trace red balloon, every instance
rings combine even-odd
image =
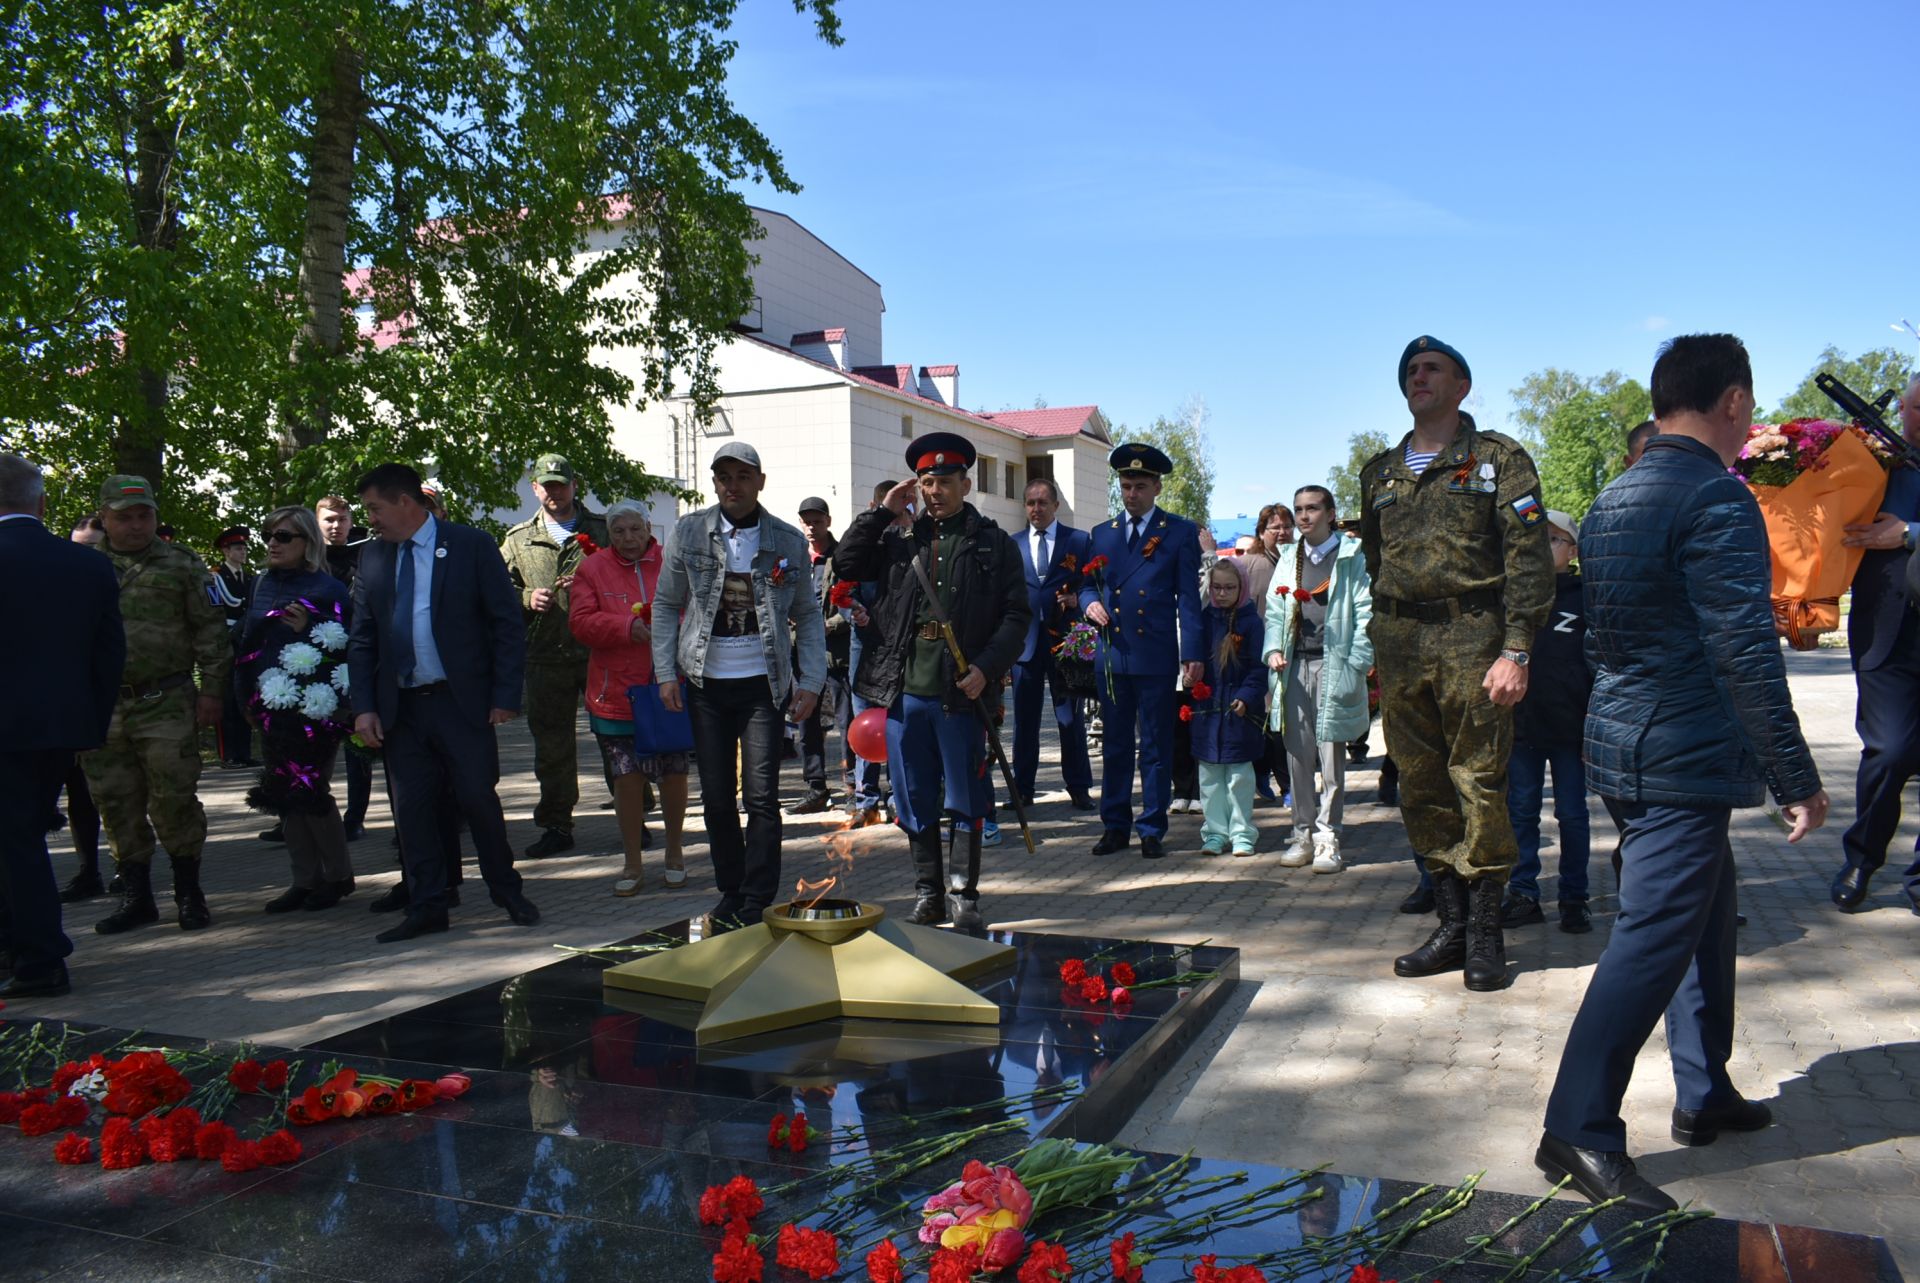
[[[887,759],[887,744],[886,735],[887,709],[880,707],[870,707],[853,718],[846,734],[846,742],[855,755],[868,762],[881,763]]]

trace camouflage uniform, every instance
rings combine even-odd
[[[569,620],[570,596],[568,587],[559,587],[548,611],[536,612],[530,606],[535,589],[554,588],[556,580],[573,573],[585,553],[577,540],[556,541],[543,512],[509,530],[501,547],[512,582],[520,592],[525,613],[527,648],[524,708],[535,751],[535,770],[541,789],[533,817],[536,826],[570,834],[579,793],[577,771],[577,712],[585,687],[588,657],[586,648],[572,637]],[[584,534],[597,546],[608,546],[609,536],[604,517],[576,501],[576,535]]]
[[[1399,769],[1402,813],[1410,844],[1434,869],[1445,867],[1468,881],[1489,874],[1504,880],[1518,853],[1506,806],[1506,780],[1513,733],[1512,708],[1493,704],[1481,683],[1503,648],[1530,652],[1534,631],[1545,623],[1554,596],[1554,574],[1536,468],[1524,449],[1510,437],[1477,429],[1470,415],[1461,412],[1461,433],[1418,477],[1405,464],[1409,436],[1367,462],[1362,473],[1362,544],[1375,595],[1371,626],[1388,752]]]
[[[120,606],[126,629],[127,657],[121,689],[104,746],[84,754],[81,761],[117,862],[147,866],[152,861],[156,836],[175,863],[199,859],[206,839],[206,817],[196,791],[201,768],[195,719],[195,669],[199,674],[199,693],[219,696],[227,685],[232,655],[225,616],[210,594],[211,574],[202,560],[187,548],[157,539],[139,553],[123,554],[102,543],[120,581]]]

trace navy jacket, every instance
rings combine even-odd
[[[492,708],[519,711],[522,700],[526,644],[522,608],[497,545],[487,534],[473,528],[438,520],[431,592],[431,630],[460,717],[478,727],[486,726]],[[391,654],[395,604],[396,545],[379,539],[363,546],[352,593],[349,657],[351,703],[356,713],[377,712],[384,728],[391,729],[399,717],[399,676],[385,660]]]
[[[1192,701],[1191,749],[1196,760],[1212,763],[1249,763],[1261,759],[1266,753],[1264,713],[1268,685],[1267,670],[1260,659],[1265,629],[1258,605],[1243,601],[1231,614],[1209,604],[1202,612],[1201,638],[1209,697]],[[1240,638],[1231,664],[1223,670],[1218,661],[1219,649],[1231,631]],[[1229,707],[1234,700],[1242,701],[1248,710],[1245,715],[1234,715]]]
[[[1200,661],[1201,606],[1198,588],[1201,561],[1197,526],[1191,521],[1156,507],[1135,551],[1128,551],[1125,515],[1100,524],[1091,533],[1092,552],[1109,560],[1097,588],[1092,578],[1083,578],[1079,598],[1082,612],[1097,599],[1103,601],[1112,622],[1101,630],[1095,670],[1140,676],[1166,676],[1171,682],[1181,663]]]
[[[0,521],[0,584],[4,584],[12,618],[0,634],[0,753],[91,749],[104,742],[117,700],[125,658],[125,641],[119,605],[119,586],[111,563],[102,552],[60,538],[35,519],[23,517]]]
[[[1033,565],[1033,532],[1031,524],[1009,534],[1019,549],[1032,619],[1017,663],[1029,663],[1043,650],[1049,654],[1059,642],[1071,620],[1064,617],[1056,599],[1057,591],[1065,587],[1077,596],[1081,582],[1080,570],[1091,557],[1091,542],[1088,533],[1057,523],[1056,537],[1051,544],[1047,567],[1037,568]]]
[[[1852,582],[1852,593],[1848,619],[1849,650],[1855,671],[1874,671],[1892,658],[1909,610],[1910,598],[1907,587],[1911,555],[1903,549],[1867,549],[1863,555]],[[1920,471],[1898,467],[1891,472],[1881,510],[1910,522],[1920,520]]]
[[[1782,804],[1802,800],[1822,786],[1794,713],[1770,606],[1771,566],[1764,524],[1752,495],[1708,447],[1689,438],[1661,435],[1650,441],[1643,459],[1604,490],[1583,522],[1579,540],[1588,615],[1588,652],[1594,684],[1584,729],[1589,786],[1605,797],[1663,805],[1752,806],[1768,791]]]
[[[276,663],[281,650],[299,638],[277,617],[268,619],[268,613],[303,600],[322,612],[314,617],[315,624],[331,618],[331,608],[337,603],[347,608],[349,588],[328,572],[267,569],[256,577],[236,633],[236,657],[233,676],[234,692],[242,706],[248,702],[255,690],[260,674]],[[342,621],[350,627],[351,611],[348,607]]]

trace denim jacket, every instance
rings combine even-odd
[[[751,568],[757,621],[772,694],[776,704],[785,704],[794,685],[818,694],[826,682],[825,636],[820,601],[814,591],[809,544],[800,530],[762,509],[759,519],[760,547]],[[699,684],[705,676],[705,662],[722,596],[727,562],[726,540],[720,529],[721,511],[717,504],[680,518],[667,540],[655,603],[652,639],[655,678],[661,683],[683,679]],[[798,674],[789,671],[790,649],[798,649]]]

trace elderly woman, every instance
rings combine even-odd
[[[593,553],[579,564],[571,585],[570,626],[576,638],[590,649],[586,696],[590,720],[612,785],[626,863],[613,894],[627,897],[641,890],[647,780],[658,785],[665,817],[667,850],[665,884],[673,889],[685,885],[682,832],[688,794],[688,753],[642,755],[636,747],[629,689],[654,683],[651,643],[652,606],[662,565],[661,548],[652,535],[647,509],[637,501],[624,499],[610,506],[606,515],[611,546]]]
[[[329,787],[339,740],[324,730],[310,735],[316,720],[292,708],[264,713],[265,718],[297,722],[278,731],[269,723],[263,736],[265,766],[260,785],[249,793],[249,804],[278,814],[292,866],[292,887],[264,906],[266,913],[328,909],[353,890],[355,883],[342,819]],[[263,706],[254,701],[262,674],[280,667],[283,652],[296,643],[320,644],[322,625],[346,626],[349,597],[346,586],[326,572],[326,548],[316,518],[308,508],[282,507],[269,515],[262,527],[267,547],[267,569],[255,582],[236,630],[235,695],[249,706],[249,720],[262,722]],[[342,709],[321,720],[340,726],[351,721]],[[344,637],[337,648],[319,647],[344,662]]]

